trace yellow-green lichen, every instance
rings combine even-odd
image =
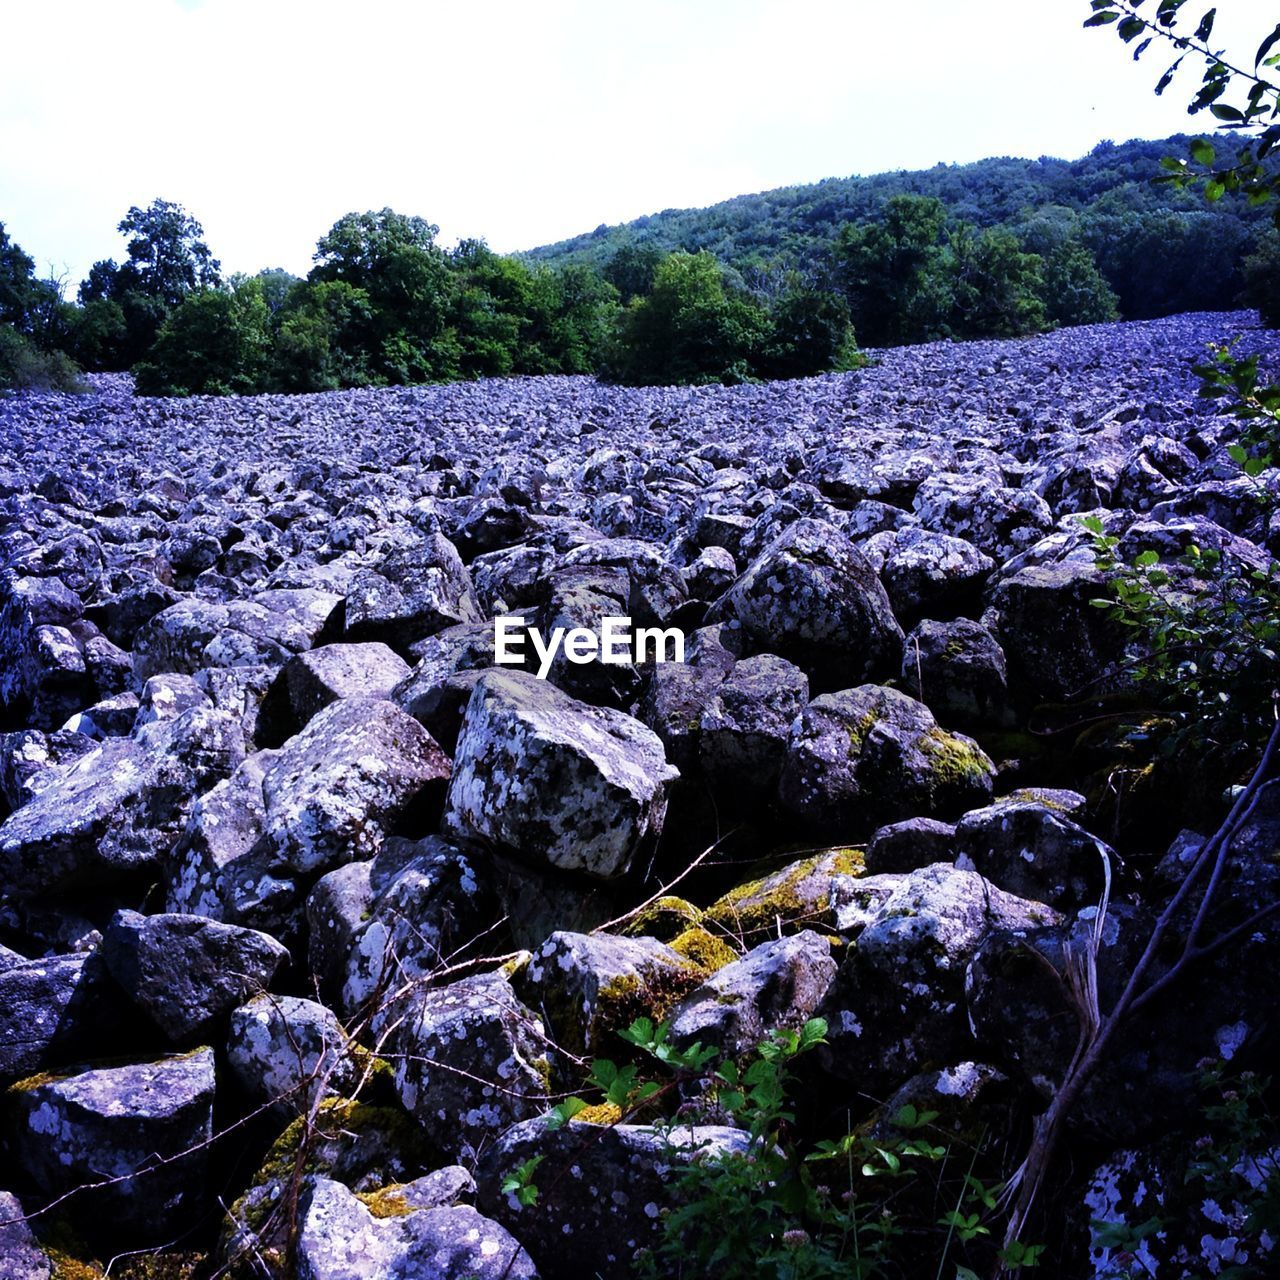
[[[357,1197],[362,1201],[375,1218],[383,1219],[407,1216],[414,1211],[414,1207],[405,1196],[403,1184],[390,1184],[371,1192],[357,1193]]]
[[[619,1123],[623,1116],[622,1108],[615,1104],[606,1102],[584,1107],[573,1116],[575,1122],[606,1126]]]
[[[619,931],[626,937],[653,937],[668,943],[687,929],[700,923],[703,915],[699,908],[682,898],[670,894],[655,900],[634,915]]]

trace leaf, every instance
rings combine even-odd
[[[1259,47],[1255,60],[1255,70],[1260,66],[1271,50],[1280,40],[1280,23],[1264,40]]]
[[[1216,8],[1212,8],[1203,15],[1193,37],[1197,41],[1204,42],[1209,40],[1213,27],[1216,14]]]
[[[1228,447],[1227,452],[1231,460],[1242,466],[1246,463],[1248,456],[1247,452],[1243,446],[1236,444]]]
[[[1215,180],[1208,180],[1205,185],[1205,195],[1207,200],[1211,202],[1215,202],[1221,198],[1225,191],[1225,186],[1221,181]]]
[[[1095,14],[1085,21],[1083,25],[1087,28],[1100,26],[1116,22],[1120,16],[1118,13],[1111,11],[1102,11]]]
[[[1214,163],[1216,156],[1214,148],[1206,139],[1194,139],[1189,146],[1190,154],[1196,162],[1206,167],[1211,167]]]
[[[1245,117],[1243,113],[1236,107],[1226,104],[1213,103],[1210,108],[1212,114],[1219,119],[1230,122],[1243,122]]]
[[[1146,30],[1146,24],[1141,19],[1133,17],[1126,17],[1117,28],[1117,34],[1126,43],[1130,42]]]
[[[1158,563],[1159,558],[1158,553],[1154,550],[1148,549],[1137,556],[1134,562],[1136,567],[1143,568],[1151,566]]]

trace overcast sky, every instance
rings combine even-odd
[[[161,197],[182,203],[203,222],[210,246],[228,271],[280,266],[305,274],[317,239],[343,212],[388,206],[438,222],[443,242],[480,235],[499,251],[524,249],[665,208],[695,206],[782,185],[1000,155],[1082,155],[1102,138],[1157,137],[1189,128],[1185,107],[1199,76],[1155,99],[1156,49],[1137,68],[1111,31],[1083,31],[1088,0],[634,0],[359,0],[2,0],[6,71],[0,81],[0,220],[40,265],[79,280],[93,260],[123,253],[115,226],[129,206]],[[1247,58],[1275,20],[1275,0],[1226,0],[1215,37]]]

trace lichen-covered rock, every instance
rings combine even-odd
[[[965,814],[956,827],[954,843],[958,865],[975,870],[1000,888],[1023,897],[1034,898],[1059,908],[1079,907],[1098,900],[1103,889],[1107,867],[1119,871],[1116,854],[1098,838],[1048,806],[1031,801],[1005,801]]]
[[[386,884],[380,883],[380,866],[390,841],[370,866],[370,889],[373,896],[354,931],[340,970],[339,1008],[350,1014],[362,1009],[379,993],[394,993],[406,984],[448,966],[472,939],[486,932],[496,915],[492,886],[482,882],[471,860],[464,853],[435,836],[414,845]]]
[[[282,671],[293,721],[298,726],[306,725],[315,714],[338,699],[352,697],[388,699],[398,683],[409,675],[410,668],[405,661],[384,643],[363,643],[323,645],[292,658]]]
[[[73,713],[96,699],[86,668],[82,648],[68,628],[82,616],[81,598],[57,577],[24,577],[8,571],[0,576],[0,726],[55,730]]]
[[[711,781],[740,795],[742,777],[748,778],[766,795],[781,766],[791,722],[809,700],[809,684],[804,672],[789,662],[769,653],[741,660],[712,693],[700,717],[700,764]]]
[[[372,904],[377,896],[371,885],[371,860],[348,863],[321,877],[310,891],[306,901],[308,960],[310,971],[327,999],[341,990],[352,942],[369,921]]]
[[[1051,908],[1003,892],[976,874],[943,863],[921,869],[904,876],[890,876],[890,893],[867,912],[822,1010],[829,1023],[829,1047],[821,1051],[825,1065],[833,1073],[871,1090],[894,1085],[932,1061],[964,1058],[970,1043],[964,988],[966,966],[983,939],[995,931],[1055,923],[1059,918]],[[883,877],[866,877],[859,887],[868,890]]]
[[[243,1088],[256,1104],[269,1104],[280,1114],[291,1115],[308,1110],[318,1095],[345,1094],[359,1079],[358,1057],[335,1014],[317,1002],[299,997],[262,994],[231,1012],[226,1048],[227,1062]]]
[[[924,528],[908,527],[895,532],[880,572],[896,616],[904,626],[910,626],[922,618],[947,619],[979,611],[983,587],[995,567],[995,562],[968,541]]]
[[[664,944],[652,938],[627,938],[601,934],[589,935],[558,931],[546,940],[516,979],[516,991],[529,1007],[541,1014],[553,1040],[572,1054],[607,1053],[610,1033],[624,1029],[638,1016],[662,1016],[682,996],[701,982],[702,971]]]
[[[939,862],[955,861],[955,825],[928,818],[911,818],[879,828],[871,837],[864,856],[866,870],[869,875],[907,872]]]
[[[341,1182],[315,1175],[300,1200],[297,1269],[298,1280],[367,1280],[371,1277],[415,1277],[419,1280],[536,1280],[537,1270],[519,1242],[498,1224],[465,1205],[406,1210],[381,1217]]]
[[[913,499],[914,510],[922,525],[931,530],[967,540],[984,553],[1003,561],[1029,546],[1052,527],[1052,514],[1047,502],[1030,490],[1004,487],[985,476],[935,472],[923,480]]]
[[[102,954],[115,982],[146,1012],[172,1042],[181,1043],[210,1033],[221,1016],[269,986],[277,968],[289,958],[287,948],[264,933],[189,915],[165,914],[146,916],[128,910],[117,912],[104,933]]]
[[[638,721],[611,709],[585,706],[533,676],[515,672],[489,672],[480,679],[469,701],[455,756],[446,817],[447,828],[463,835],[476,835],[499,846],[559,868],[606,879],[625,872],[638,852],[658,837],[665,814],[667,785],[679,775],[665,760],[660,739]]]
[[[442,987],[415,991],[384,1054],[393,1065],[397,1090],[407,1110],[417,1118],[436,1147],[457,1157],[474,1157],[491,1137],[513,1123],[541,1114],[550,1104],[551,1057],[554,1052],[540,1020],[521,1003],[507,978],[497,973],[471,976]]]
[[[774,652],[802,667],[817,688],[833,689],[897,670],[902,656],[902,635],[883,585],[859,551],[835,527],[808,518],[795,521],[766,547],[728,591],[716,608],[719,616],[738,620],[756,652]]]
[[[66,765],[94,749],[94,739],[83,732],[60,730],[47,734],[39,730],[24,730],[0,736],[0,813],[19,809],[59,776],[59,766]]]
[[[882,1142],[909,1135],[914,1125],[901,1123],[911,1116],[913,1108],[915,1121],[925,1112],[935,1113],[927,1131],[933,1135],[943,1134],[966,1144],[980,1144],[987,1131],[1004,1132],[1015,1120],[1020,1099],[1018,1087],[996,1068],[983,1062],[965,1061],[918,1073],[896,1090],[880,1109],[872,1125],[871,1135]]]
[[[446,627],[462,622],[479,621],[480,614],[470,577],[455,546],[437,530],[429,530],[412,546],[390,553],[374,568],[358,573],[345,599],[345,637],[352,641],[381,641],[403,652],[412,643]]]
[[[0,827],[0,863],[6,883],[17,893],[35,894],[65,887],[109,884],[149,870],[174,842],[197,795],[228,774],[244,756],[244,743],[237,724],[219,713],[197,708],[169,722],[153,724],[145,738],[109,739],[60,770],[55,778]]]
[[[266,811],[266,833],[281,863],[299,873],[312,872],[373,854],[391,824],[427,785],[449,777],[449,761],[419,724],[388,701],[371,698],[347,698],[330,705],[314,717],[303,731],[290,740],[263,772],[263,795]]]
[[[0,971],[0,1081],[7,1081],[66,1064],[96,1051],[120,1047],[115,1035],[128,1030],[123,997],[114,987],[101,957],[94,953],[50,956],[30,961],[13,955]]]
[[[764,938],[802,929],[835,929],[840,907],[856,878],[863,874],[863,862],[858,850],[838,847],[795,862],[762,878],[742,884],[713,903],[699,920],[719,932],[751,946]]]
[[[695,1043],[714,1047],[726,1056],[737,1056],[758,1044],[770,1031],[781,1028],[797,1029],[812,1016],[828,992],[837,970],[829,941],[810,931],[762,944],[716,971],[672,1009],[670,1036],[674,1043],[686,1046]]]
[[[45,1195],[61,1195],[81,1185],[109,1180],[109,1184],[86,1191],[68,1203],[72,1213],[126,1248],[165,1242],[179,1225],[192,1221],[204,1208],[210,1191],[206,1180],[215,1088],[213,1051],[206,1048],[181,1056],[127,1066],[92,1068],[70,1076],[49,1079],[37,1077],[10,1087],[6,1097],[15,1152],[23,1168]]]
[[[913,816],[958,813],[991,797],[995,766],[971,738],[942,731],[927,707],[904,694],[881,686],[866,685],[813,699],[792,724],[779,785],[779,797],[787,812],[816,832],[834,839],[856,839],[883,824]]]
[[[6,1280],[54,1280],[53,1264],[48,1254],[40,1247],[24,1214],[21,1203],[12,1193],[0,1191],[0,1258],[4,1264]]]
[[[982,620],[995,636],[1006,656],[1011,694],[1025,704],[1066,701],[1083,695],[1105,691],[1103,681],[1122,650],[1115,629],[1090,602],[1105,594],[1106,577],[1092,565],[1066,561],[1055,564],[1031,565],[998,580],[992,588],[989,605]]]
[[[909,633],[905,641],[900,680],[903,689],[922,702],[948,724],[981,726],[1006,723],[1010,718],[1005,654],[985,626],[966,617],[948,622],[922,621]]]

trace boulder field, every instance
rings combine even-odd
[[[696,1096],[626,1116],[599,1105],[561,1126],[547,1117],[598,1056],[625,1061],[634,1018],[670,1019],[670,1044],[746,1056],[773,1031],[824,1018],[827,1040],[805,1065],[805,1124],[882,1133],[905,1098],[958,1134],[1003,1124],[1012,1167],[1070,1066],[1080,1028],[1067,973],[1111,883],[1097,976],[1105,1009],[1187,861],[1225,813],[1222,796],[1148,790],[1118,804],[1115,764],[1058,732],[1125,687],[1126,637],[1091,602],[1108,590],[1079,517],[1090,513],[1129,550],[1206,546],[1260,568],[1280,551],[1280,529],[1226,455],[1240,425],[1200,397],[1192,369],[1214,340],[1280,360],[1280,340],[1243,312],[1079,328],[1025,340],[896,348],[855,373],[752,386],[625,389],[574,376],[252,398],[135,399],[127,376],[93,377],[90,393],[0,396],[0,1276],[15,1280],[94,1276],[115,1256],[169,1258],[169,1275],[315,1279],[628,1276],[677,1200],[678,1170],[749,1145],[729,1113],[698,1114]],[[1045,1262],[1056,1277],[1118,1275],[1125,1247],[1095,1222],[1142,1224],[1178,1177],[1178,1136],[1196,1123],[1195,1065],[1208,1057],[1237,1070],[1275,1059],[1276,916],[1141,1013],[1071,1113]],[[543,634],[602,631],[610,617],[683,634],[683,661],[575,659],[568,645],[522,666],[495,663],[495,618]],[[1143,1239],[1141,1256],[1170,1276],[1269,1263],[1241,1253],[1239,1215],[1216,1203]],[[1243,830],[1226,910],[1244,911],[1277,888],[1280,782],[1264,789]],[[518,1195],[519,1170],[537,1170],[538,1199]]]

